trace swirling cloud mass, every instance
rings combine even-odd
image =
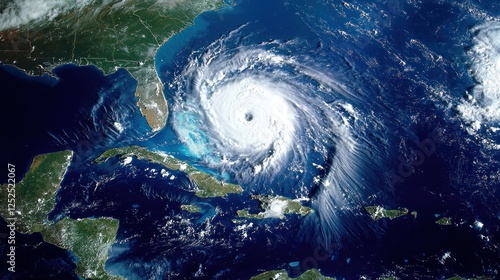
[[[356,94],[345,84],[320,66],[299,56],[286,55],[287,44],[282,42],[270,42],[255,46],[239,46],[231,49],[227,41],[235,40],[235,31],[228,36],[221,38],[203,50],[190,56],[189,62],[175,78],[169,89],[174,95],[172,107],[172,125],[180,140],[185,144],[192,155],[208,167],[230,175],[250,190],[266,190],[270,184],[281,186],[285,194],[298,197],[311,197],[316,210],[319,228],[327,240],[335,236],[341,236],[347,225],[339,217],[343,210],[354,206],[362,194],[361,174],[370,174],[368,167],[373,156],[366,156],[367,146],[362,130],[356,131],[353,127],[354,123],[359,129],[367,125],[365,120],[349,101],[356,99]],[[291,179],[286,184],[280,178]]]

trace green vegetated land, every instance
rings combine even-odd
[[[260,274],[256,276],[250,278],[250,280],[311,280],[333,280],[337,278],[328,277],[321,274],[319,270],[315,269],[310,269],[305,272],[301,275],[295,278],[290,278],[285,270],[278,270],[268,271]],[[481,276],[472,278],[465,278],[458,276],[454,276],[446,280],[493,280],[494,277],[485,276]],[[394,280],[401,279],[395,276],[389,277],[381,277],[375,278],[382,280]]]
[[[308,207],[304,206],[298,201],[288,198],[280,196],[268,196],[255,195],[251,197],[260,201],[260,205],[263,211],[256,214],[251,214],[246,210],[238,210],[237,213],[239,217],[244,218],[253,218],[257,219],[272,218],[277,218],[284,219],[286,214],[296,214],[304,216],[314,212],[314,210]]]
[[[444,217],[440,218],[440,219],[436,221],[436,224],[441,225],[452,225],[452,221],[451,218],[445,217]]]
[[[321,274],[319,270],[315,269],[310,269],[305,272],[301,275],[295,278],[293,278],[289,277],[286,271],[287,270],[277,270],[265,272],[251,278],[249,279],[254,280],[267,280],[271,279],[276,280],[334,280],[335,278],[328,277]]]
[[[405,215],[409,213],[408,209],[405,208],[401,209],[391,210],[387,210],[380,206],[366,206],[365,209],[373,220],[378,220],[384,218],[394,219]],[[412,212],[412,216],[416,217],[416,213]]]
[[[40,232],[46,242],[71,251],[78,257],[77,272],[81,277],[96,279],[123,279],[108,274],[103,268],[108,256],[108,250],[115,241],[119,223],[114,219],[107,218],[71,220],[67,217],[55,223],[47,220],[47,216],[54,207],[56,195],[60,187],[61,182],[72,159],[72,151],[59,152],[41,155],[34,158],[30,167],[23,180],[15,184],[15,210],[12,212],[7,209],[0,209],[0,214],[4,219],[11,218],[16,218],[16,230],[22,233]],[[1,192],[0,197],[4,203],[9,198],[8,185],[1,185]]]
[[[207,174],[169,155],[160,152],[150,151],[142,147],[136,146],[128,146],[130,147],[115,148],[106,151],[95,160],[96,163],[101,163],[113,157],[125,158],[130,156],[138,159],[145,160],[162,165],[169,169],[182,171],[188,175],[199,187],[195,194],[200,197],[222,197],[232,193],[242,193],[243,189],[238,185],[222,182]]]
[[[450,278],[447,278],[447,280],[492,280],[496,278],[489,276],[482,276],[470,278],[465,278],[458,276],[454,276]]]
[[[188,212],[193,213],[199,213],[201,212],[201,208],[199,206],[193,205],[181,205],[181,209]]]
[[[50,71],[61,64],[72,63],[79,65],[95,65],[107,74],[121,67],[126,68],[138,82],[136,92],[139,107],[152,129],[156,131],[164,127],[168,114],[168,109],[163,92],[163,87],[157,76],[154,64],[154,59],[157,49],[169,38],[191,24],[196,16],[205,11],[220,8],[225,3],[221,0],[210,1],[205,0],[163,1],[150,0],[134,1],[101,1],[97,0],[80,9],[76,8],[53,18],[33,22],[13,29],[0,31],[0,62],[14,65],[32,74],[40,74]]]

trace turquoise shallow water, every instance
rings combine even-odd
[[[76,153],[50,218],[114,217],[120,220],[120,230],[106,267],[111,272],[132,279],[246,279],[265,270],[284,269],[293,277],[310,268],[318,268],[326,275],[349,279],[395,275],[401,278],[433,279],[460,276],[497,275],[499,226],[498,153],[482,145],[486,142],[497,143],[499,137],[485,127],[496,127],[494,120],[472,135],[467,132],[468,122],[461,117],[459,106],[476,82],[469,72],[471,60],[468,52],[475,40],[470,28],[487,20],[482,12],[498,18],[498,4],[467,1],[460,5],[449,2],[408,3],[395,1],[366,3],[333,3],[317,1],[258,1],[239,1],[219,11],[206,12],[195,20],[195,24],[167,41],[158,51],[155,62],[171,112],[166,128],[152,136],[135,105],[133,94],[136,83],[124,69],[105,77],[92,67],[63,66],[55,71],[59,78],[30,78],[4,65],[0,74],[5,90],[1,125],[14,132],[1,151],[2,162],[12,161],[26,170],[33,155],[70,148]],[[242,185],[245,193],[221,198],[200,199],[193,194],[196,185],[182,173],[134,158],[128,165],[118,158],[99,165],[89,163],[106,148],[135,144],[174,155],[211,174]],[[73,255],[40,243],[40,235],[20,237],[24,250],[36,257],[19,260],[26,275],[56,275],[61,279],[75,278]],[[261,211],[251,194],[271,194],[300,199],[316,212],[304,218],[292,214],[285,219],[244,220],[234,224],[237,210]],[[362,207],[379,204],[389,208],[407,208],[418,213],[416,219],[409,215],[393,220],[372,221]],[[181,204],[199,205],[203,213],[188,213],[179,209]],[[454,225],[447,227],[436,225],[437,215],[453,218]]]

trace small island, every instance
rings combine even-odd
[[[489,276],[482,276],[471,278],[465,278],[458,276],[454,276],[446,279],[447,280],[492,280],[496,278]]]
[[[201,208],[198,206],[190,204],[191,205],[181,205],[181,209],[188,212],[193,213],[201,213]]]
[[[246,210],[238,210],[237,215],[241,218],[263,219],[266,218],[275,218],[284,219],[286,214],[297,214],[303,216],[305,216],[315,211],[308,207],[303,206],[300,202],[292,199],[280,196],[267,196],[253,195],[252,198],[260,201],[260,206],[265,211],[255,214],[251,214]]]
[[[267,280],[271,279],[276,280],[328,280],[333,280],[336,278],[326,277],[328,276],[323,276],[318,269],[310,269],[305,272],[301,275],[295,278],[293,278],[289,277],[286,271],[287,270],[277,270],[265,272],[251,278],[249,279],[252,280]]]
[[[157,151],[150,151],[145,148],[137,146],[130,146],[128,147],[116,148],[108,150],[95,159],[95,162],[99,164],[113,157],[125,158],[128,157],[134,157],[141,160],[145,160],[162,165],[169,169],[182,171],[188,175],[199,187],[196,193],[196,195],[203,198],[210,197],[223,197],[231,193],[238,194],[242,193],[243,189],[238,185],[222,182],[207,174],[177,159],[170,155]]]
[[[449,226],[447,225],[452,225],[452,221],[451,218],[445,217],[443,217],[441,218],[435,222],[436,224],[440,225]]]
[[[380,206],[367,206],[363,208],[369,213],[372,220],[378,220],[384,218],[394,219],[405,215],[409,213],[409,210],[405,208],[401,209],[391,210],[387,210]],[[416,213],[415,215],[411,214],[415,217],[416,217]]]
[[[63,178],[72,159],[73,151],[64,151],[36,156],[30,167],[23,180],[15,185],[16,204],[14,212],[7,209],[0,209],[0,214],[4,219],[13,218],[12,213],[16,221],[16,231],[23,233],[29,233],[40,232],[45,242],[53,244],[64,249],[71,250],[78,258],[76,272],[80,277],[95,279],[123,279],[107,273],[104,268],[105,263],[108,258],[108,251],[115,240],[119,224],[118,220],[107,218],[90,219],[90,218],[76,220],[65,218],[55,223],[47,220],[47,216],[55,204],[55,198]],[[8,196],[7,185],[1,185],[1,196],[3,202],[7,201]]]

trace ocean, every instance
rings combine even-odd
[[[31,77],[12,67],[0,66],[2,128],[7,132],[0,159],[26,171],[32,158],[38,154],[69,149],[76,152],[57,197],[57,205],[48,218],[112,217],[121,221],[116,243],[112,246],[106,268],[108,272],[131,279],[246,279],[267,270],[284,269],[294,278],[308,269],[319,268],[322,274],[343,279],[373,278],[394,275],[401,278],[440,279],[456,276],[498,275],[500,210],[497,125],[494,89],[489,92],[491,69],[486,67],[480,42],[498,43],[493,35],[500,10],[499,3],[474,1],[410,3],[403,1],[376,2],[276,1],[231,1],[222,9],[201,14],[192,25],[165,42],[156,54],[155,63],[171,112],[166,127],[153,135],[137,108],[134,93],[137,83],[124,68],[106,77],[94,66],[63,65],[55,69],[52,76]],[[186,174],[135,158],[129,163],[115,157],[100,165],[91,162],[106,149],[135,144],[172,155],[220,179],[242,185],[244,193],[223,198],[200,198],[194,195],[196,185]],[[18,260],[26,275],[57,275],[58,279],[74,279],[75,258],[71,253],[40,242],[40,234],[19,236],[28,257]],[[251,214],[263,211],[251,194],[279,195],[302,201],[316,212],[305,217],[287,214],[286,219],[238,219],[235,211],[247,208]],[[406,208],[417,213],[394,219],[371,220],[363,206],[381,205],[388,209]],[[179,207],[188,204],[200,205],[203,213],[188,213]],[[451,227],[435,224],[440,217],[452,218]]]

